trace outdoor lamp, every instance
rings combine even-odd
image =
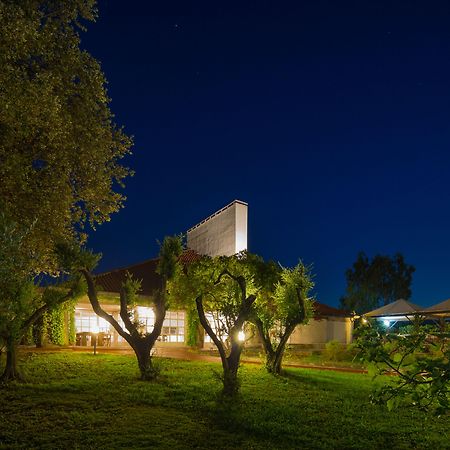
[[[91,334],[93,335],[94,343],[94,355],[96,355],[97,340],[98,332],[99,334],[99,329],[97,325],[96,325],[91,328]]]
[[[245,335],[244,331],[239,331],[238,334],[238,340],[242,342],[245,341]]]

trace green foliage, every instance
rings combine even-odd
[[[157,269],[157,273],[164,277],[168,280],[172,279],[176,276],[180,269],[179,258],[181,256],[183,249],[183,245],[181,236],[166,236],[160,246],[159,258],[159,263]]]
[[[291,269],[284,267],[281,273],[281,280],[277,283],[273,299],[276,310],[276,319],[286,324],[293,322],[298,323],[306,323],[313,316],[313,310],[312,306],[313,299],[309,296],[310,292],[314,286],[314,282],[312,281],[311,268],[306,266],[301,262]],[[299,296],[303,300],[299,302]]]
[[[62,3],[52,0],[0,1],[0,162],[0,197],[13,220],[29,231],[23,244],[29,254],[35,255],[33,268],[36,273],[56,270],[53,249],[55,242],[85,239],[84,225],[89,223],[92,227],[109,220],[110,215],[122,208],[124,196],[115,190],[131,172],[120,163],[129,150],[132,142],[114,123],[105,86],[106,81],[99,64],[87,51],[80,49],[80,24],[95,20],[97,13],[94,0],[66,0]]]
[[[358,350],[354,344],[347,345],[335,340],[331,340],[325,344],[325,349],[323,355],[326,360],[333,361],[350,361],[354,360],[358,353]]]
[[[206,314],[214,321],[214,327],[219,338],[225,342],[228,347],[230,343],[230,336],[242,308],[242,291],[239,285],[238,279],[244,283],[246,296],[255,295],[258,291],[258,287],[255,282],[254,271],[254,256],[245,252],[232,256],[221,256],[212,258],[207,256],[202,257],[186,266],[185,271],[179,273],[170,286],[170,296],[184,300],[186,309],[194,309],[196,297],[202,297],[203,306]]]
[[[218,382],[211,375],[211,370],[220,370],[219,364],[162,358],[164,368],[159,383],[143,383],[137,379],[134,359],[131,355],[91,354],[78,352],[24,353],[22,366],[28,373],[28,384],[12,384],[2,396],[0,434],[4,448],[103,448],[208,449],[373,449],[448,449],[450,421],[448,417],[437,418],[417,410],[401,408],[394,414],[387,414],[385,408],[370,404],[368,398],[372,385],[368,375],[303,369],[288,369],[286,377],[271,377],[256,365],[243,365],[241,375],[241,395],[238,402],[217,402]]]
[[[369,363],[368,370],[374,377],[387,372],[397,375],[375,391],[372,397],[374,402],[385,403],[390,410],[400,405],[410,405],[427,410],[433,410],[438,414],[448,413],[450,408],[450,354],[449,335],[435,329],[432,333],[416,325],[410,334],[402,334],[388,333],[380,327],[369,322],[367,326],[361,326],[357,333],[357,345],[361,352],[361,357]]]
[[[65,319],[64,314],[65,310],[64,305],[60,305],[53,308],[47,313],[48,317],[48,326],[47,330],[49,339],[53,344],[58,345],[63,345],[66,343],[65,338]]]
[[[48,315],[44,313],[35,323],[33,326],[33,340],[35,345],[39,347],[45,346],[47,342],[48,338]]]
[[[0,290],[1,294],[0,299],[0,334],[5,340],[9,337],[13,337],[17,340],[22,338],[22,328],[25,321],[33,310],[40,305],[40,296],[34,286],[31,274],[31,264],[23,244],[28,231],[21,227],[2,211],[0,209]]]
[[[56,274],[58,257],[54,250],[58,242],[82,242],[86,240],[85,226],[89,225],[93,230],[99,224],[109,220],[111,215],[122,207],[125,198],[117,189],[131,172],[121,164],[122,158],[130,152],[131,140],[114,123],[105,86],[106,81],[98,63],[87,51],[80,49],[81,22],[94,21],[97,13],[94,0],[35,0],[13,1],[0,1],[0,197],[0,293],[0,333],[8,342],[11,359],[17,343],[46,308],[53,308],[68,299],[68,293],[49,289],[39,293],[33,283],[36,276],[42,273]],[[15,364],[11,363],[4,374],[3,379],[13,379],[16,375]]]
[[[272,285],[269,284],[263,289],[256,302],[256,315],[261,324],[263,337],[270,341],[271,348],[275,350],[285,337],[286,330],[290,329],[289,334],[293,331],[293,327],[300,324],[306,324],[313,314],[313,298],[309,296],[314,284],[312,279],[311,268],[300,262],[293,268],[284,268],[274,271],[272,268]]]
[[[197,347],[199,343],[198,340],[200,321],[196,310],[192,308],[186,311],[186,344],[190,347]]]
[[[69,304],[67,307],[68,317],[68,344],[71,345],[75,345],[76,341],[76,337],[75,316],[75,308],[74,306]]]
[[[393,257],[382,255],[377,255],[371,260],[362,251],[358,256],[356,261],[351,268],[346,271],[346,278],[347,282],[346,295],[341,298],[341,303],[344,308],[361,313],[367,312],[380,306],[388,304],[399,299],[403,299],[408,300],[411,296],[411,290],[412,276],[415,270],[414,266],[407,264],[402,255],[398,253]]]
[[[101,253],[96,254],[91,250],[84,247],[75,242],[59,242],[55,244],[55,249],[54,253],[57,260],[57,267],[59,271],[70,273],[78,273],[79,270],[84,269],[92,271],[97,265],[102,256]],[[81,285],[78,290],[82,291],[85,287],[84,280]]]
[[[132,309],[137,306],[138,294],[141,288],[142,281],[133,278],[131,274],[127,271],[125,281],[122,285],[123,292],[124,292],[128,307]]]
[[[33,345],[34,341],[33,336],[33,331],[32,327],[29,327],[25,333],[22,339],[21,344],[24,345]]]

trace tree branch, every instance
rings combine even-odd
[[[203,327],[214,343],[218,349],[222,362],[224,369],[227,370],[228,368],[228,363],[227,358],[223,344],[214,332],[209,324],[205,314],[202,300],[202,296],[200,294],[195,300],[200,322]]]
[[[122,337],[133,347],[131,340],[131,335],[122,329],[120,325],[113,316],[105,312],[102,308],[98,300],[97,294],[93,278],[90,272],[86,269],[81,269],[80,272],[82,273],[86,280],[88,288],[88,296],[92,307],[95,313],[102,318],[112,325],[119,335]]]

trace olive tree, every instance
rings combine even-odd
[[[195,304],[199,318],[200,323],[217,348],[221,359],[223,372],[222,377],[224,395],[229,396],[235,395],[239,389],[238,371],[240,362],[240,358],[244,345],[243,334],[245,325],[253,314],[254,305],[258,292],[254,279],[254,263],[257,257],[246,252],[230,256],[209,257],[205,256],[199,257],[196,261],[186,265],[183,271],[171,288],[171,295],[181,299],[187,304]]]
[[[97,289],[92,271],[99,259],[99,255],[95,255],[88,251],[68,246],[60,246],[61,261],[66,270],[79,273],[83,276],[87,284],[87,294],[93,309],[96,314],[111,324],[117,332],[133,349],[137,358],[140,374],[142,380],[151,380],[157,377],[158,371],[153,364],[151,351],[160,335],[168,306],[167,283],[176,276],[180,269],[179,259],[182,252],[182,244],[179,237],[166,237],[161,244],[157,270],[160,280],[160,286],[153,295],[153,308],[155,316],[155,323],[152,331],[148,332],[134,316],[134,309],[136,305],[136,297],[140,288],[140,281],[128,276],[122,285],[120,293],[120,316],[124,325],[124,329],[114,317],[103,309],[99,300]]]
[[[44,313],[65,302],[74,298],[81,293],[81,285],[78,278],[66,281],[66,287],[49,287],[42,289],[37,289],[31,275],[32,258],[27,254],[27,249],[22,244],[28,231],[22,229],[2,212],[0,212],[0,346],[6,348],[6,364],[0,380],[4,382],[23,378],[17,366],[17,347],[32,325],[42,317]]]
[[[257,299],[253,321],[256,326],[263,345],[266,357],[266,367],[269,372],[275,374],[281,374],[282,361],[288,339],[298,325],[306,324],[313,311],[310,293],[314,285],[309,267],[300,262],[293,268],[283,268],[279,271],[272,270],[272,281],[274,274],[278,279],[275,283],[268,283]]]

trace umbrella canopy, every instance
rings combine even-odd
[[[423,309],[419,306],[403,299],[399,299],[399,300],[369,312],[364,315],[370,317],[384,318],[395,317],[396,320],[401,320],[407,318],[408,316],[412,316]]]

